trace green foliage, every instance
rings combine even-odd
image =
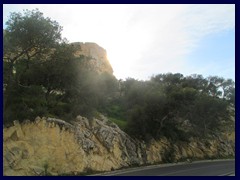
[[[62,29],[56,21],[53,21],[49,18],[45,18],[41,12],[37,9],[30,11],[28,10],[24,11],[24,14],[18,13],[11,13],[9,19],[6,23],[7,27],[5,31],[6,40],[9,42],[4,45],[11,45],[11,47],[7,46],[10,51],[20,51],[24,54],[30,53],[31,51],[35,50],[35,52],[41,50],[41,54],[45,50],[49,50],[49,48],[52,48],[55,44],[61,40],[61,31]]]
[[[230,81],[218,77],[203,79],[203,77],[199,75],[194,75],[190,77],[185,77],[180,74],[172,74],[162,74],[152,77],[150,81],[143,82],[131,79],[126,80],[125,93],[125,100],[127,103],[128,114],[127,119],[128,119],[127,132],[136,137],[144,139],[148,139],[149,137],[156,138],[164,136],[174,141],[181,140],[186,141],[193,136],[203,137],[209,134],[213,134],[218,131],[223,122],[229,121],[230,115],[228,108],[232,102],[230,99],[220,93],[221,91],[220,87],[227,89],[234,89],[234,83],[232,82],[228,84],[228,88],[224,87],[222,84]],[[187,128],[183,123],[188,122]]]
[[[127,121],[126,120],[114,118],[110,117],[109,120],[113,122],[119,126],[119,128],[123,130],[124,132],[126,130],[127,126]]]
[[[4,47],[3,68],[4,100],[4,125],[11,124],[13,120],[17,119],[21,121],[25,119],[33,119],[37,116],[51,116],[61,118],[67,120],[71,120],[80,114],[89,118],[96,116],[99,112],[104,114],[134,137],[147,140],[153,138],[159,138],[164,136],[174,141],[188,141],[190,137],[194,136],[203,137],[220,131],[221,124],[229,124],[230,118],[234,114],[231,109],[235,104],[235,84],[232,80],[214,76],[205,78],[201,75],[196,74],[184,77],[181,73],[174,74],[170,73],[153,76],[149,81],[139,81],[132,78],[118,81],[112,74],[104,73],[99,74],[96,70],[87,65],[89,57],[81,56],[77,58],[74,55],[76,48],[61,39],[61,26],[56,22],[44,17],[42,13],[37,10],[30,11],[26,10],[24,14],[18,13],[11,13],[7,26],[3,33]],[[166,159],[166,161],[171,161],[171,159]]]
[[[117,89],[117,81],[115,77],[107,73],[99,74],[92,69],[87,69],[85,66],[87,58],[83,56],[79,58],[75,58],[74,54],[76,50],[74,46],[68,44],[61,39],[61,32],[62,28],[57,22],[43,16],[43,14],[36,9],[31,11],[27,10],[22,13],[11,13],[7,23],[7,27],[4,31],[4,123],[10,123],[16,119],[21,121],[25,119],[33,119],[37,116],[49,115],[70,120],[80,114],[89,117],[94,116],[98,110],[102,110],[105,104],[109,103],[113,95]]]

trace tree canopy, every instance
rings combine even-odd
[[[181,138],[186,140],[186,137],[197,136],[203,136],[217,132],[223,123],[230,121],[230,114],[229,107],[234,107],[235,85],[233,81],[229,79],[226,80],[217,76],[205,78],[200,75],[193,75],[185,77],[181,74],[177,73],[178,74],[167,73],[169,74],[160,74],[152,77],[150,81],[139,81],[131,79],[126,80],[125,85],[125,96],[127,104],[128,114],[128,131],[129,133],[141,138],[166,136],[175,139]]]
[[[85,68],[89,58],[83,56],[77,57],[74,54],[77,49],[61,37],[62,28],[57,22],[43,16],[41,12],[36,9],[31,11],[27,10],[23,13],[11,13],[5,30],[3,36],[4,50],[3,65],[4,105],[4,125],[10,124],[17,119],[21,121],[28,119],[33,119],[37,116],[48,116],[61,118],[68,121],[75,118],[79,114],[90,118],[102,113],[106,115],[117,122],[124,122],[124,128],[131,136],[142,139],[157,138],[164,136],[173,140],[187,140],[192,136],[203,137],[220,131],[222,125],[231,121],[231,117],[234,116],[235,96],[235,84],[233,80],[215,76],[205,78],[201,75],[197,74],[186,76],[179,73],[175,73],[159,74],[146,81],[141,81],[130,78],[123,80],[117,80],[112,74],[104,73],[100,74],[90,68]]]
[[[104,103],[113,92],[117,82],[114,76],[107,74],[98,74],[90,69],[86,69],[83,65],[87,58],[82,56],[78,58],[74,56],[75,51],[75,47],[68,43],[61,36],[62,27],[57,22],[43,16],[43,13],[36,9],[31,11],[27,10],[23,13],[11,13],[6,24],[7,26],[4,32],[4,55],[3,59],[4,67],[4,123],[11,122],[16,119],[22,120],[34,118],[34,116],[52,116],[70,119],[79,114],[90,116]]]

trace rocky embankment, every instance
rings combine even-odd
[[[197,159],[214,158],[234,156],[235,142],[234,133],[230,135],[224,135],[210,139],[204,142],[197,139],[193,139],[189,142],[183,142],[173,143],[164,138],[157,141],[153,140],[147,144],[131,138],[115,124],[109,121],[103,116],[98,119],[89,120],[79,115],[74,122],[70,123],[57,119],[49,118],[36,118],[34,122],[26,121],[20,125],[16,120],[13,127],[4,128],[3,133],[3,153],[4,175],[52,175],[77,174],[91,170],[94,171],[108,171],[133,165],[139,165],[168,162],[170,161],[175,162],[188,159]]]

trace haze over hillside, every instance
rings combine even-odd
[[[190,162],[195,160],[227,158],[235,158],[235,81],[217,76],[205,77],[199,74],[187,76],[180,73],[159,73],[144,81],[130,78],[124,80],[116,78],[113,73],[113,69],[107,58],[106,50],[95,43],[70,43],[61,36],[62,28],[57,22],[46,17],[38,9],[27,10],[23,13],[12,13],[9,17],[3,36],[4,53],[3,60],[3,157],[4,175],[81,175],[98,171],[108,171],[120,168],[157,163]]]

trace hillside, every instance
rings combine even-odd
[[[16,120],[14,126],[8,128],[4,128],[3,147],[3,159],[4,175],[16,176],[23,175],[79,175],[96,171],[108,171],[125,167],[148,164],[186,161],[187,159],[192,160],[226,158],[234,156],[235,152],[235,142],[234,131],[227,135],[222,134],[217,137],[205,139],[193,138],[188,142],[173,142],[164,137],[157,140],[152,139],[149,143],[132,138],[119,129],[117,125],[109,121],[106,117],[102,116],[98,119],[89,120],[86,118],[79,116],[71,124],[58,119],[50,118],[36,118],[34,122],[26,122],[19,124]]]
[[[113,74],[113,70],[107,58],[106,50],[95,43],[69,43],[61,37],[62,28],[57,22],[45,17],[37,9],[31,11],[27,10],[22,13],[14,13],[10,15],[3,36],[4,45],[3,68],[3,151],[4,175],[67,175],[87,173],[94,171],[104,171],[137,165],[141,165],[202,159],[213,159],[235,157],[235,84],[233,80],[215,76],[204,77],[198,73],[186,76],[180,73],[170,73],[153,75],[149,80],[142,81],[132,78],[118,80]]]

